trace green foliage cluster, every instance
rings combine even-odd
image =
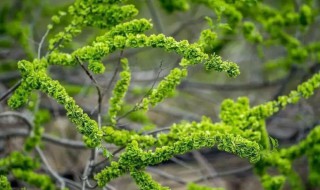
[[[69,23],[64,29],[49,40],[49,51],[41,58],[18,61],[18,68],[22,77],[21,83],[7,103],[15,109],[25,105],[32,97],[33,91],[39,91],[46,94],[64,107],[70,120],[76,127],[77,131],[83,135],[83,140],[89,148],[102,148],[105,142],[126,148],[117,161],[112,161],[110,165],[93,176],[100,188],[106,185],[112,180],[129,172],[140,189],[170,189],[154,181],[145,171],[146,166],[156,165],[168,160],[174,156],[202,148],[216,146],[219,150],[231,153],[246,159],[254,165],[255,171],[265,189],[281,189],[287,180],[293,189],[304,189],[302,182],[292,166],[293,161],[302,156],[307,156],[310,168],[309,177],[310,185],[319,186],[320,168],[320,152],[320,126],[311,131],[307,138],[295,145],[287,148],[275,149],[275,139],[271,141],[266,129],[266,119],[283,109],[289,104],[297,103],[301,98],[309,98],[320,85],[320,73],[316,73],[307,81],[298,86],[297,90],[292,91],[286,96],[281,96],[274,100],[251,108],[247,97],[243,97],[235,101],[228,99],[222,102],[219,122],[212,122],[207,116],[197,123],[184,121],[172,125],[168,133],[160,133],[153,136],[117,128],[117,120],[123,106],[125,96],[130,86],[131,72],[127,58],[121,59],[122,70],[119,79],[114,88],[109,103],[108,115],[111,123],[107,126],[99,126],[98,122],[89,117],[68,93],[64,86],[50,77],[48,70],[51,65],[68,66],[83,66],[81,62],[88,63],[87,68],[95,74],[102,74],[105,70],[103,59],[115,51],[130,48],[159,48],[182,56],[181,63],[162,80],[135,106],[133,111],[144,113],[152,106],[156,106],[171,95],[187,74],[191,66],[202,63],[206,69],[225,73],[232,78],[240,74],[239,67],[233,62],[223,60],[215,51],[218,46],[226,41],[225,34],[234,35],[240,30],[247,40],[262,47],[282,45],[285,49],[287,56],[278,58],[272,62],[287,69],[298,63],[302,63],[309,59],[319,61],[320,44],[316,42],[304,44],[288,31],[297,26],[300,32],[306,31],[320,11],[311,9],[315,1],[307,1],[297,9],[291,1],[282,1],[279,6],[287,9],[277,9],[256,0],[180,0],[176,1],[160,0],[161,5],[169,12],[180,11],[187,11],[192,4],[204,5],[215,13],[218,24],[214,24],[211,18],[206,19],[211,23],[211,28],[202,31],[197,42],[190,44],[187,40],[178,41],[163,34],[144,34],[153,27],[151,21],[146,19],[132,19],[139,13],[136,8],[122,0],[76,0],[65,12],[61,11],[51,19],[53,23],[48,26],[48,32],[59,26],[64,18]],[[15,152],[0,160],[0,187],[11,189],[5,176],[10,173],[18,179],[42,189],[55,189],[54,184],[48,176],[34,172],[39,163],[21,153]],[[63,48],[87,27],[94,27],[106,31],[89,44],[67,53]],[[32,133],[25,144],[25,150],[30,151],[40,144],[42,136],[43,112],[35,111]],[[28,30],[7,24],[1,27],[1,22],[5,23],[4,13],[0,18],[0,31],[18,38],[22,46],[29,52],[24,33]],[[200,190],[213,189],[190,183],[188,190]],[[267,172],[270,167],[276,168],[280,174],[273,176]],[[222,29],[220,33],[215,31]]]
[[[286,56],[273,58],[269,58],[266,67],[270,69],[287,69],[291,67],[291,65],[303,63],[310,59],[314,61],[319,61],[319,42],[301,42],[298,36],[307,31],[310,25],[314,22],[319,10],[314,8],[317,6],[315,1],[303,1],[302,6],[298,8],[294,1],[282,1],[278,3],[280,7],[271,6],[261,1],[255,0],[232,1],[224,0],[182,0],[180,1],[160,1],[165,9],[171,12],[171,11],[186,10],[182,8],[187,6],[190,3],[203,5],[211,9],[217,16],[218,27],[227,28],[223,33],[228,35],[242,32],[244,36],[247,40],[260,46],[260,47],[281,46],[285,48],[286,52]],[[228,41],[223,37],[227,35],[222,35],[212,44],[211,49],[217,48],[219,44]],[[208,36],[208,32],[203,30],[203,35]],[[215,35],[210,34],[210,38],[215,39]],[[297,32],[292,34],[292,29],[296,29]],[[222,18],[226,19],[226,23],[222,23]],[[213,42],[208,40],[207,42],[212,43]]]
[[[110,100],[109,104],[110,104],[108,113],[111,120],[111,124],[114,125],[116,124],[116,118],[118,114],[118,113],[121,109],[121,107],[123,103],[123,99],[125,95],[125,94],[128,90],[128,88],[130,84],[131,75],[127,59],[122,59],[121,62],[123,70],[120,74],[121,79],[119,80],[118,81],[114,88],[112,97]]]
[[[51,179],[49,176],[36,173],[32,171],[27,171],[19,169],[15,169],[17,170],[12,170],[12,174],[16,177],[16,179],[23,181],[29,184],[41,188],[39,189],[54,190],[55,188],[55,186],[51,180]]]
[[[11,189],[11,187],[7,180],[5,176],[8,176],[10,172],[15,178],[28,183],[29,184],[42,189],[46,189],[51,190],[55,189],[55,186],[50,177],[44,174],[40,174],[34,171],[38,168],[39,170],[40,164],[39,162],[34,160],[34,158],[27,156],[19,152],[12,152],[11,154],[4,158],[0,159],[1,186],[0,184],[1,189]]]
[[[193,183],[189,183],[191,184],[188,184],[188,190],[222,190],[222,188],[214,188],[198,185]]]
[[[8,177],[6,177],[2,175],[0,177],[0,185],[1,189],[11,190],[12,189],[10,184],[7,178]]]
[[[11,39],[15,39],[24,50],[28,58],[33,59],[35,54],[35,50],[30,42],[29,38],[32,34],[31,29],[25,21],[26,20],[32,20],[35,15],[31,14],[30,13],[35,6],[40,6],[41,2],[40,0],[24,0],[25,6],[17,6],[11,3],[4,1],[0,9],[0,35],[5,35],[10,36]],[[9,41],[9,42],[4,43],[11,47],[15,45]]]
[[[151,176],[147,173],[142,171],[136,170],[134,170],[130,172],[130,174],[133,178],[138,186],[142,188],[139,189],[144,190],[154,189],[165,190],[169,190],[169,188],[168,187],[164,187],[159,184],[153,180]]]

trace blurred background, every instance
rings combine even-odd
[[[192,121],[200,121],[203,114],[218,123],[221,102],[228,98],[235,100],[239,97],[249,96],[251,107],[274,99],[280,95],[287,94],[319,70],[318,62],[312,59],[304,60],[303,64],[298,63],[282,66],[269,62],[287,55],[287,49],[280,44],[263,45],[250,42],[245,38],[240,29],[230,32],[218,27],[216,31],[219,37],[213,49],[216,54],[221,55],[223,59],[233,61],[239,65],[242,74],[236,78],[229,78],[226,74],[213,71],[206,71],[201,64],[189,68],[189,75],[178,87],[176,93],[144,115],[137,113],[128,114],[137,102],[178,64],[181,58],[175,54],[167,53],[160,49],[145,48],[137,49],[127,49],[121,52],[118,51],[105,58],[103,62],[106,67],[106,73],[94,76],[106,93],[102,103],[103,125],[107,124],[108,99],[111,95],[111,90],[118,78],[120,56],[128,58],[132,73],[130,89],[126,96],[126,103],[120,115],[125,116],[119,120],[119,128],[148,133],[153,130],[170,127],[174,123],[178,123],[183,120]],[[0,96],[4,95],[21,78],[16,63],[22,59],[31,60],[36,57],[39,44],[46,31],[52,15],[56,14],[59,10],[65,10],[73,1],[67,0],[0,0]],[[248,162],[233,155],[211,148],[176,156],[166,163],[146,168],[160,184],[179,190],[185,189],[187,183],[191,181],[214,187],[223,187],[229,190],[257,190],[262,188],[257,177],[254,176],[252,168]],[[67,179],[79,182],[90,153],[83,145],[81,139],[74,126],[66,117],[64,108],[42,93],[40,107],[46,117],[43,150],[52,168]],[[210,17],[215,23],[216,13],[202,4],[193,4],[188,11],[167,12],[157,0],[127,1],[133,4],[140,10],[137,18],[153,19],[154,28],[146,33],[163,33],[179,41],[185,39],[192,43],[198,41],[201,30],[210,28],[206,16]],[[319,102],[320,94],[317,90],[310,99],[300,101],[268,119],[267,126],[270,136],[278,140],[280,147],[286,147],[301,141],[313,127],[319,124]],[[69,93],[91,118],[97,120],[97,92],[92,82],[80,66],[72,67],[51,66],[49,72],[51,77],[63,84]],[[28,134],[27,121],[32,121],[34,114],[25,107],[14,112],[7,106],[6,97],[0,104],[0,157],[6,156],[9,152],[22,149],[25,138]],[[319,15],[306,31],[300,32],[299,28],[289,28],[288,32],[293,33],[304,45],[319,40]],[[84,32],[64,48],[64,52],[70,52],[91,42],[105,31],[90,28],[86,28]],[[124,176],[109,183],[116,189],[137,189],[130,176]],[[295,161],[296,169],[305,180],[308,169],[306,158]],[[266,0],[265,3],[271,7],[280,9],[293,2]],[[49,33],[48,40],[62,30],[66,21],[62,20],[62,24]],[[56,139],[70,140],[76,146],[60,146]],[[17,187],[25,185],[13,179],[12,184]],[[257,24],[266,40],[269,35]],[[47,40],[43,44],[42,52],[47,52]],[[110,150],[115,151],[119,148],[108,144]],[[300,6],[304,1],[292,0]],[[250,20],[249,16],[243,20]]]

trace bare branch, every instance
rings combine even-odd
[[[250,165],[248,166],[247,166],[236,169],[223,172],[219,172],[213,175],[212,175],[201,177],[193,181],[194,183],[198,183],[201,182],[206,179],[211,179],[223,176],[232,175],[245,172],[250,170],[254,167]]]
[[[91,150],[91,155],[89,160],[84,170],[82,180],[83,178],[82,186],[82,190],[85,190],[86,187],[88,187],[92,189],[96,187],[97,185],[98,184],[92,185],[90,182],[88,178],[90,174],[91,174],[93,170],[92,168],[94,167],[98,152],[97,148],[95,148]],[[98,124],[99,130],[101,127],[101,115],[102,101],[103,95],[101,91],[100,87],[98,83],[89,70],[86,69],[86,68],[78,57],[76,57],[77,60],[82,68],[89,77],[94,85],[95,85],[98,95]]]
[[[122,119],[134,112],[139,110],[139,106],[142,102],[144,98],[145,98],[150,94],[156,83],[159,78],[162,71],[162,66],[163,62],[161,60],[159,68],[160,68],[160,69],[157,75],[157,76],[153,82],[152,86],[150,88],[146,94],[144,94],[144,96],[140,99],[139,103],[138,103],[130,110],[118,118],[117,117],[117,122],[118,122]]]
[[[38,59],[42,58],[41,57],[41,49],[45,39],[49,33],[50,29],[48,28],[43,37],[42,37],[38,47]]]
[[[121,58],[123,58],[124,51],[122,50],[120,53],[118,60],[118,63],[114,71],[111,79],[108,84],[105,92],[103,93],[105,94],[109,92],[110,92],[110,91],[112,84],[114,81],[119,70],[121,63]]]
[[[1,73],[0,78],[0,82],[8,82],[10,81],[21,77],[20,73],[17,71],[8,71],[4,73]]]
[[[228,91],[238,91],[255,90],[260,89],[277,86],[282,84],[283,81],[285,81],[285,79],[278,79],[280,80],[270,81],[272,82],[267,81],[259,83],[238,84],[212,84],[200,82],[186,81],[182,81],[181,85],[178,86],[179,89],[190,89],[209,90]]]
[[[159,17],[157,13],[157,11],[154,6],[154,1],[152,0],[146,0],[147,5],[149,9],[149,11],[154,22],[158,32],[161,33],[163,33],[163,28]]]
[[[4,93],[0,98],[0,102],[2,102],[4,100],[14,91],[21,85],[22,81],[22,79],[20,79],[17,83],[8,90],[6,90],[8,91]]]
[[[60,138],[52,136],[48,134],[43,134],[42,139],[42,140],[53,144],[58,146],[62,146],[66,148],[81,149],[87,149],[87,147],[82,141],[78,141]],[[29,136],[29,132],[23,129],[18,129],[13,130],[3,131],[0,133],[0,139],[2,139],[10,137],[27,137]]]
[[[154,173],[161,176],[162,177],[167,178],[165,179],[169,179],[181,184],[185,185],[189,183],[188,181],[174,175],[158,169],[149,166],[149,167],[146,168],[147,171]]]
[[[27,124],[29,132],[32,130],[33,126],[33,125],[29,119],[30,118],[28,118],[22,114],[18,112],[8,111],[0,113],[0,117],[10,117],[12,116],[20,119],[25,123]]]
[[[48,162],[41,149],[37,146],[35,149],[36,151],[39,155],[42,161],[45,165],[48,172],[58,181],[61,185],[60,189],[63,190],[65,187],[65,183],[64,181],[58,173],[54,170],[53,170]]]
[[[217,172],[204,156],[197,150],[193,150],[192,153],[193,157],[196,159],[199,164],[201,168],[205,170],[206,175],[201,176],[205,179],[208,179],[208,176],[214,176],[218,174]],[[221,179],[213,179],[212,183],[213,181],[214,186],[218,186],[218,187],[223,185]]]

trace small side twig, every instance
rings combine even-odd
[[[48,28],[47,30],[41,39],[41,40],[38,47],[38,59],[42,58],[41,57],[41,51],[44,41],[49,33],[50,29]]]
[[[46,167],[47,171],[61,184],[61,190],[63,190],[65,187],[65,183],[63,179],[55,170],[53,170],[48,162],[41,149],[37,146],[35,149],[36,151],[39,155],[42,161]]]
[[[184,162],[184,161],[177,158],[176,157],[172,157],[171,159],[170,157],[170,160],[179,165],[187,169],[191,170],[195,170],[196,169],[192,166],[188,165],[188,163]]]
[[[105,167],[103,166],[106,165],[108,162],[110,160],[106,158],[101,161],[97,163],[93,166],[93,170],[100,170],[101,167]],[[120,152],[124,149],[126,148],[124,147],[119,147],[119,148],[112,152],[113,157],[114,156]]]
[[[246,166],[232,170],[230,170],[223,172],[217,172],[216,174],[212,175],[204,176],[197,179],[192,182],[196,183],[199,183],[206,179],[213,179],[213,178],[225,176],[232,175],[245,172],[250,170],[254,167],[250,165],[248,166]]]
[[[53,144],[57,146],[61,146],[66,148],[81,149],[87,149],[86,145],[81,141],[78,141],[61,138],[58,138],[48,134],[43,134],[42,136],[42,140]],[[4,139],[12,137],[27,137],[29,136],[28,131],[27,131],[23,129],[19,130],[15,129],[14,130],[2,131],[0,134],[0,139]]]
[[[188,181],[174,175],[158,169],[149,166],[149,167],[146,168],[147,171],[154,173],[161,176],[162,177],[167,178],[165,179],[169,179],[181,184],[185,185],[189,183]]]
[[[121,60],[123,57],[124,52],[123,49],[120,53],[117,66],[116,65],[115,71],[114,71],[111,79],[108,84],[105,92],[103,93],[105,94],[109,92],[110,92],[110,91],[112,84],[114,81],[118,72],[119,72],[119,69],[121,64]]]
[[[213,176],[217,175],[217,172],[208,161],[198,150],[195,150],[191,152],[193,156],[199,164],[201,168],[205,170],[205,172],[201,172],[202,174],[205,173],[207,174],[207,176],[205,175],[201,176],[205,179],[208,180],[208,176]],[[221,179],[213,179],[212,182],[214,186],[219,186],[223,185]]]
[[[10,117],[12,116],[20,119],[28,126],[28,130],[30,133],[31,129],[32,131],[33,125],[29,119],[25,116],[18,112],[11,111],[8,111],[0,113],[0,117]]]
[[[95,165],[95,161],[98,155],[98,150],[99,149],[96,148],[92,149],[90,159],[87,164],[83,173],[83,178],[82,176],[83,181],[82,186],[82,190],[85,190],[86,187],[88,187],[92,189],[96,187],[97,185],[98,184],[92,185],[90,182],[88,178],[88,176],[92,173],[94,165]],[[83,64],[79,58],[80,57],[76,57],[77,60],[82,68],[89,77],[95,86],[98,94],[98,116],[97,121],[98,119],[98,124],[99,130],[101,127],[101,119],[102,101],[103,95],[101,91],[101,89],[97,81],[90,72]]]
[[[282,78],[284,79],[281,79],[273,81],[267,81],[259,83],[238,84],[214,84],[198,82],[188,81],[183,81],[179,87],[177,88],[182,89],[189,89],[210,90],[229,91],[238,91],[253,90],[257,90],[272,87],[281,85],[286,79],[287,78]]]
[[[118,63],[112,75],[111,79],[108,84],[105,90],[104,91],[103,93],[102,91],[101,98],[106,97],[104,96],[109,96],[110,90],[113,83],[116,78],[117,74],[119,71],[121,63],[121,58],[122,60],[124,51],[122,49],[121,51],[118,59]],[[91,112],[92,115],[97,108],[96,106]],[[102,99],[101,100],[101,105],[102,103]]]
[[[161,23],[160,18],[157,13],[157,11],[154,7],[154,1],[152,0],[146,0],[147,5],[149,9],[150,15],[151,13],[151,16],[154,21],[156,28],[159,33],[163,33],[163,28]]]
[[[279,98],[277,97],[279,96],[284,92],[289,81],[291,81],[291,80],[295,75],[297,72],[297,67],[293,65],[291,68],[287,77],[282,80],[284,81],[281,81],[281,85],[279,89],[275,94],[273,97],[273,99]]]
[[[146,134],[151,135],[155,135],[161,132],[168,131],[172,130],[171,129],[171,127],[165,127],[157,129],[156,129],[152,131],[146,133]]]
[[[15,79],[21,78],[21,74],[17,71],[8,71],[4,73],[1,73],[0,78],[0,82],[7,82],[11,81]]]
[[[22,81],[22,79],[20,79],[17,83],[8,90],[6,90],[8,91],[4,93],[0,98],[0,102],[2,102],[4,100],[14,91],[21,85]]]
[[[160,69],[157,75],[157,76],[153,82],[152,86],[150,88],[147,93],[145,93],[143,97],[140,99],[139,103],[136,104],[132,109],[125,113],[121,116],[117,118],[117,123],[122,119],[126,117],[130,114],[134,112],[139,110],[139,104],[141,104],[144,98],[146,98],[150,93],[154,87],[157,81],[160,77],[161,72],[163,71],[162,66],[163,62],[161,60],[159,68],[160,68]]]
[[[64,181],[61,178],[51,167],[45,157],[43,153],[39,147],[37,146],[35,149],[40,156],[41,159],[45,165],[48,170],[49,173],[58,180],[61,184],[61,189],[64,189],[65,185]],[[15,112],[8,111],[0,114],[0,117],[5,117],[12,116],[17,117],[23,120],[23,122],[27,124],[28,128],[28,130],[26,134],[26,136],[29,136],[31,131],[32,131],[33,125],[29,120],[29,119],[22,115],[22,114]]]
[[[67,186],[71,188],[72,187],[77,190],[80,190],[81,189],[81,185],[80,184],[75,182],[75,181],[62,177],[61,178],[65,181],[66,185]]]

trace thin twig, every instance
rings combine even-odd
[[[123,57],[124,52],[123,49],[120,53],[117,66],[116,65],[115,71],[114,71],[111,79],[108,84],[105,92],[103,93],[105,94],[109,92],[110,92],[110,91],[112,84],[114,81],[119,70],[121,64],[121,60]]]
[[[61,178],[65,181],[66,185],[69,184],[69,187],[73,187],[78,190],[81,190],[81,185],[72,180],[62,177]]]
[[[65,184],[64,182],[56,172],[51,168],[46,159],[44,155],[38,146],[35,148],[38,153],[40,156],[43,162],[46,166],[48,170],[48,172],[58,180],[61,184],[61,188],[62,190],[65,186]],[[13,112],[9,111],[8,112],[0,113],[0,117],[5,117],[12,116],[17,117],[23,120],[27,125],[29,130],[28,131],[26,135],[29,136],[31,131],[33,127],[33,124],[29,121],[30,120],[21,114],[17,112]]]
[[[186,109],[182,109],[174,106],[170,106],[163,104],[162,104],[153,109],[154,112],[162,112],[176,117],[180,117],[180,118],[189,120],[198,121],[201,119],[201,116],[196,114],[195,113],[191,111],[187,111]]]
[[[198,18],[193,20],[190,20],[181,24],[178,28],[173,31],[173,32],[169,35],[174,37],[176,36],[187,27],[192,25],[193,24],[198,24],[203,22],[206,21],[203,16],[202,16]]]
[[[51,143],[55,145],[64,147],[64,148],[83,149],[87,149],[87,147],[82,141],[78,141],[66,139],[55,137],[51,135],[47,134],[43,134],[42,139],[44,141]],[[0,139],[3,139],[11,137],[27,137],[29,136],[29,132],[23,129],[13,129],[15,130],[10,130],[6,131],[2,130],[2,131],[0,134]]]
[[[110,159],[106,158],[101,161],[97,163],[93,166],[93,169],[96,170],[96,168],[100,169],[97,167],[102,166],[99,168],[104,167],[105,163],[106,165],[109,160]],[[121,147],[117,149],[113,152],[112,153],[113,157],[114,156],[120,152],[124,149],[125,149],[125,147]]]
[[[106,90],[103,91],[105,92],[102,92],[101,98],[102,98],[106,96],[106,95],[109,96],[109,93],[112,85],[116,77],[119,70],[121,64],[121,60],[123,57],[123,55],[124,51],[122,50],[121,49],[120,54],[118,60],[118,64],[117,64],[115,69],[112,75],[111,79],[108,84]],[[97,107],[95,107],[91,112],[91,114],[93,114]],[[102,99],[101,99],[101,103],[100,104],[102,104]],[[99,103],[98,106],[99,107]]]
[[[184,185],[189,183],[188,181],[174,175],[158,169],[148,166],[150,167],[146,167],[146,170],[153,173],[160,175],[162,177],[163,177],[167,179],[169,179]]]
[[[157,31],[157,32],[162,33],[163,33],[163,28],[161,23],[160,18],[157,13],[157,11],[154,6],[154,1],[152,0],[146,0],[147,5],[149,9],[150,15],[151,13],[151,16],[154,21]]]
[[[273,99],[279,98],[277,97],[279,96],[284,92],[287,85],[290,80],[291,82],[291,80],[295,75],[297,72],[297,67],[293,65],[290,70],[288,76],[283,79],[283,81],[281,81],[281,85],[279,89],[275,94],[273,97]]]
[[[50,29],[48,28],[43,37],[42,37],[38,47],[38,59],[42,58],[41,57],[41,52],[42,46],[44,42],[45,39],[49,33]]]
[[[92,189],[96,187],[98,185],[92,185],[89,180],[88,177],[92,172],[95,164],[95,161],[98,155],[98,150],[99,149],[95,148],[91,150],[91,155],[87,165],[86,165],[85,169],[83,173],[83,179],[82,190],[85,190],[86,187],[88,187]],[[101,119],[102,101],[103,95],[102,95],[100,87],[98,83],[89,70],[86,69],[86,68],[78,57],[76,57],[77,60],[82,68],[89,77],[95,86],[98,94],[98,116],[97,121],[98,119],[98,124],[99,130],[101,127]]]
[[[88,188],[93,189],[98,185],[96,184],[97,185],[92,185],[89,180],[89,177],[88,177],[91,172],[92,172],[92,168],[91,165],[93,160],[90,157],[90,159],[87,163],[82,176],[81,178],[82,182],[82,188],[80,189],[85,190],[87,186]]]
[[[14,91],[21,85],[22,81],[22,79],[20,79],[17,83],[8,90],[6,90],[8,91],[4,93],[0,98],[0,102],[2,102],[4,100]]]
[[[107,189],[112,190],[118,190],[116,188],[108,184],[106,185]]]
[[[55,43],[53,48],[51,50],[47,51],[46,55],[44,56],[47,56],[53,52],[54,50],[58,48],[60,44],[64,41],[64,39],[60,39],[57,43]]]
[[[14,79],[21,78],[21,74],[17,71],[8,71],[4,73],[1,73],[0,78],[0,82],[8,82]]]
[[[247,166],[236,169],[223,172],[217,172],[216,174],[207,176],[201,177],[195,180],[192,181],[195,183],[197,183],[201,182],[206,179],[212,179],[218,177],[226,176],[228,175],[232,175],[245,172],[250,170],[254,167],[252,165],[248,165],[250,166]]]
[[[200,82],[186,81],[182,81],[181,85],[177,88],[182,89],[190,89],[209,90],[229,91],[239,91],[252,90],[256,90],[271,87],[280,85],[287,79],[285,78],[277,80],[271,82],[267,81],[259,83],[238,84],[212,84]]]
[[[95,86],[98,87],[99,87],[99,86],[96,80],[90,72],[85,66],[84,68],[84,65],[78,56],[76,56],[76,58],[78,62],[82,68],[92,81]]]
[[[45,156],[42,151],[39,147],[39,145],[38,144],[35,148],[36,152],[40,155],[42,161],[45,165],[47,170],[56,180],[60,182],[61,186],[60,189],[63,190],[65,187],[65,183],[61,177],[49,164]],[[33,116],[34,114],[32,130],[30,130],[29,138],[30,138],[34,137],[35,133],[34,134],[35,126],[36,116],[39,110],[40,105],[41,101],[41,94],[38,90],[35,102],[35,105],[33,109]],[[40,51],[38,53],[38,57],[40,60],[40,56],[42,44],[40,44],[39,47]],[[45,34],[45,35],[42,40],[43,40],[42,42],[43,44],[44,39],[47,34]]]
[[[146,132],[146,134],[151,135],[156,135],[158,133],[166,131],[170,131],[171,129],[171,127],[164,127],[162,128],[156,129],[152,131],[148,132]]]
[[[37,146],[35,149],[39,155],[43,163],[45,164],[46,168],[51,175],[55,178],[56,178],[56,179],[61,185],[61,189],[64,189],[65,187],[65,183],[64,181],[58,173],[54,170],[53,170],[48,162],[41,149]]]
[[[318,72],[319,72],[320,68],[320,64],[317,62],[315,63],[311,66],[308,68],[308,72],[301,77],[300,83],[304,82],[305,81],[309,78],[311,78],[309,77],[313,75]]]
[[[32,130],[33,125],[29,119],[30,118],[28,118],[22,114],[18,112],[11,111],[8,111],[0,113],[0,117],[10,117],[12,116],[20,119],[25,123],[27,124],[29,132]]]
[[[71,148],[80,149],[87,149],[87,146],[81,141],[70,140],[68,139],[58,138],[47,134],[43,134],[43,135],[42,139],[48,142],[50,142],[56,145],[62,146],[67,148],[67,147]]]
[[[59,47],[62,42],[63,44],[64,38],[63,38],[61,39],[57,42],[55,43],[53,48],[51,50],[47,51],[46,55],[44,56],[47,56],[53,52],[53,51]],[[73,30],[71,30],[67,32],[66,33],[65,35],[71,34],[69,33]],[[75,27],[75,25],[71,25],[71,27]]]
[[[162,71],[163,70],[162,67],[163,62],[161,60],[159,68],[160,68],[160,69],[155,80],[154,80],[152,85],[149,89],[147,93],[145,93],[143,97],[140,99],[139,103],[138,103],[130,110],[121,116],[116,119],[117,123],[122,119],[126,117],[132,113],[139,110],[139,106],[142,102],[144,98],[145,98],[150,94],[156,83],[159,78]]]
[[[170,158],[170,160],[177,164],[190,170],[195,170],[195,168],[194,167],[187,164],[186,162],[175,157],[171,157],[173,158]]]
[[[204,156],[197,150],[195,150],[191,152],[193,156],[199,164],[202,169],[206,170],[206,173],[208,174],[203,175],[203,172],[201,172],[203,176],[202,177],[207,180],[208,180],[208,177],[206,175],[212,176],[217,175],[217,172]],[[217,180],[217,179],[212,181],[214,186],[221,186],[221,180]]]
[[[32,128],[32,124],[30,120],[25,116],[18,112],[8,111],[0,113],[0,117],[16,117],[22,120],[28,127],[28,131],[22,130],[18,130],[16,129],[12,131],[5,131],[7,132],[2,131],[2,133],[0,135],[0,139],[3,138],[9,137],[20,136],[24,137],[28,136]],[[85,149],[87,148],[85,144],[81,141],[75,141],[67,139],[58,138],[47,134],[43,134],[42,139],[42,140],[61,146],[79,149]]]

